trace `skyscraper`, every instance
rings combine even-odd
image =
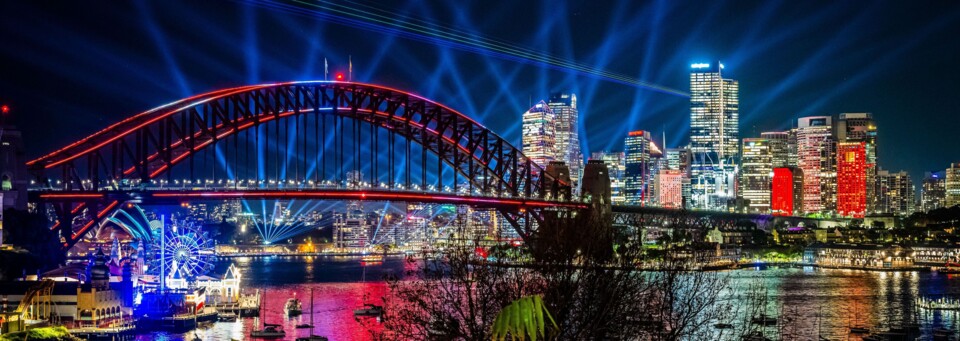
[[[660,169],[655,178],[655,184],[657,196],[657,206],[665,208],[678,209],[683,207],[682,187],[683,179],[682,171],[670,169]]]
[[[556,160],[556,118],[554,112],[544,101],[540,101],[524,113],[522,117],[522,148],[524,155],[528,157],[542,169],[546,169],[549,162]]]
[[[625,202],[624,189],[625,157],[625,152],[594,152],[591,156],[591,160],[599,160],[604,162],[608,170],[611,185],[612,199],[612,203],[615,205],[623,204]]]
[[[915,189],[908,173],[904,171],[896,172],[891,172],[881,169],[877,172],[875,184],[876,206],[875,213],[882,214],[891,214],[905,216],[913,213],[915,206]]]
[[[804,178],[803,183],[803,210],[807,213],[821,213],[827,211],[831,206],[829,202],[832,192],[830,187],[835,177],[833,173],[834,161],[833,145],[834,141],[832,127],[832,117],[828,116],[801,117],[798,121],[797,134],[797,159],[798,167],[802,170]]]
[[[678,170],[681,172],[682,190],[682,203],[681,207],[686,208],[690,201],[691,193],[691,189],[690,172],[692,160],[691,157],[691,152],[689,148],[670,148],[665,151],[664,157],[666,160],[667,168],[673,170]]]
[[[739,84],[736,80],[723,78],[722,73],[724,67],[719,62],[715,65],[702,63],[691,65],[690,80],[691,135],[692,165],[691,169],[692,203],[695,208],[718,210],[724,209],[728,200],[735,197],[734,181],[739,159]]]
[[[789,142],[790,133],[787,131],[782,132],[761,132],[761,138],[766,139],[768,143],[772,159],[772,167],[783,167],[790,166]]]
[[[873,198],[877,197],[873,192],[878,163],[877,156],[877,128],[871,113],[841,113],[837,121],[836,126],[837,142],[863,142],[865,150],[865,170],[867,187],[866,192],[867,201],[866,206],[867,211],[871,211],[875,210]]]
[[[555,147],[556,151],[555,160],[564,162],[568,165],[572,182],[572,188],[575,193],[578,191],[579,180],[582,174],[583,162],[583,157],[580,147],[580,141],[578,131],[578,118],[577,99],[575,94],[558,93],[552,95],[548,103],[548,105],[555,114]]]
[[[837,147],[836,175],[837,183],[837,211],[840,216],[859,218],[863,218],[867,209],[867,171],[865,142],[838,142]]]
[[[945,207],[952,207],[960,204],[960,163],[951,163],[949,168],[945,169]]]
[[[797,167],[779,167],[773,169],[773,174],[771,196],[771,211],[774,216],[787,216],[798,215],[803,212],[803,174],[801,169]]]
[[[650,133],[646,131],[631,131],[625,140],[624,187],[625,203],[633,205],[643,205],[649,200],[647,197],[649,190],[649,181],[652,163],[651,153],[652,137]]]
[[[939,171],[937,172],[926,172],[922,183],[921,192],[921,197],[920,210],[924,212],[928,212],[935,209],[945,207],[945,171]]]
[[[740,171],[739,192],[739,196],[745,199],[749,200],[748,213],[767,213],[770,209],[771,187],[771,175],[773,167],[773,156],[769,140],[762,138],[743,138],[742,157],[742,165]]]

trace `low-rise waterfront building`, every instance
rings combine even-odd
[[[916,267],[913,256],[913,252],[910,248],[897,245],[861,244],[829,243],[813,243],[804,250],[803,263],[825,267],[871,269],[912,269]]]

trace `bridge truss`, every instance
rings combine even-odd
[[[473,204],[498,208],[523,237],[531,233],[531,223],[542,219],[539,212],[547,207],[581,209],[587,206],[553,194],[549,189],[570,186],[553,178],[509,142],[467,116],[438,103],[407,92],[372,84],[317,81],[244,86],[210,92],[170,103],[123,120],[92,135],[28,163],[39,185],[31,191],[31,199],[48,212],[68,249],[121,204],[161,198],[189,200],[213,197],[270,198],[288,196],[323,199],[378,198],[385,200],[391,196],[430,201]]]

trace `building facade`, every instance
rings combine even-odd
[[[661,169],[657,174],[655,182],[656,183],[657,203],[658,206],[664,208],[678,209],[683,208],[683,181],[684,177],[681,171],[670,169]]]
[[[865,142],[838,142],[837,147],[837,214],[844,217],[863,218],[867,210],[867,170]]]
[[[790,134],[789,132],[761,132],[761,138],[766,139],[769,146],[771,156],[772,168],[791,166],[790,161],[790,156],[788,146],[789,146]]]
[[[864,146],[866,182],[867,184],[866,195],[867,199],[866,210],[869,211],[875,210],[875,203],[873,199],[876,197],[873,191],[876,174],[878,169],[877,146],[877,127],[874,121],[871,113],[841,113],[837,122],[837,126],[836,133],[838,142],[862,142]]]
[[[654,149],[653,141],[650,132],[640,130],[629,132],[625,140],[624,157],[625,155],[624,168],[624,191],[625,203],[632,205],[643,205],[648,203],[653,199],[650,195],[652,184],[651,180],[653,175],[651,171],[655,165],[654,155],[659,151]]]
[[[952,163],[945,171],[945,181],[944,185],[945,191],[945,198],[944,203],[945,207],[952,207],[960,204],[960,163]]]
[[[556,141],[556,117],[554,112],[546,102],[540,101],[525,112],[522,116],[522,150],[524,154],[543,169],[552,161],[556,161],[557,150]]]
[[[921,190],[920,211],[927,212],[940,208],[945,207],[945,196],[946,192],[945,185],[946,184],[944,171],[940,171],[938,172],[926,172],[922,184]]]
[[[835,191],[833,122],[831,116],[812,116],[798,119],[797,136],[797,165],[802,171],[804,177],[803,186],[803,210],[807,213],[823,213],[832,210],[833,191]]]
[[[803,212],[803,185],[804,177],[801,169],[797,167],[778,167],[773,169],[772,187],[771,194],[771,211],[774,216],[789,216],[798,215]]]
[[[692,153],[691,182],[691,203],[694,209],[723,210],[728,200],[736,197],[735,182],[739,158],[739,84],[736,80],[723,78],[723,65],[719,63],[713,65],[704,63],[691,65],[690,80],[691,141],[690,148]]]
[[[611,190],[612,192],[612,201],[615,206],[621,204],[625,203],[624,186],[625,160],[625,152],[594,152],[591,156],[591,160],[600,160],[606,165],[609,173]]]
[[[346,212],[338,213],[334,214],[333,235],[333,239],[334,247],[339,250],[358,249],[364,249],[370,246],[372,234],[372,227],[363,211],[362,203],[358,201],[352,201],[347,204]]]
[[[876,196],[875,214],[890,214],[904,216],[912,214],[915,210],[915,189],[913,185],[912,180],[906,171],[894,172],[890,172],[882,169],[877,172],[874,192]]]
[[[583,155],[581,151],[579,138],[577,98],[575,94],[558,93],[552,95],[548,103],[548,105],[555,115],[555,147],[556,151],[555,160],[565,162],[569,168],[572,182],[572,190],[576,193],[579,189],[579,181],[582,174],[583,162]]]
[[[740,171],[739,196],[749,201],[747,213],[765,213],[770,212],[771,187],[773,164],[773,156],[770,141],[764,138],[744,138],[742,145],[742,162]]]

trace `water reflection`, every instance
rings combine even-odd
[[[902,272],[873,272],[850,270],[807,268],[753,268],[728,272],[734,288],[728,299],[739,300],[744,291],[758,285],[768,298],[764,310],[769,314],[782,317],[780,327],[769,327],[766,334],[771,337],[782,331],[790,331],[793,339],[815,339],[818,333],[830,339],[859,340],[857,336],[848,333],[850,326],[863,325],[875,330],[906,321],[919,320],[924,324],[927,335],[936,327],[956,329],[958,325],[958,312],[929,311],[916,308],[913,301],[919,296],[960,298],[960,279],[934,273]],[[314,290],[314,315],[315,333],[336,340],[370,340],[370,332],[352,316],[352,310],[367,302],[378,302],[388,289],[382,279],[387,275],[398,275],[414,266],[398,258],[386,258],[382,265],[363,267],[356,257],[247,257],[220,261],[217,269],[222,272],[233,260],[244,277],[244,290],[265,289],[267,296],[265,313],[267,322],[282,324],[287,333],[287,341],[297,338],[296,324],[309,323],[310,289]],[[235,323],[218,323],[198,329],[195,334],[204,340],[246,340],[255,319],[242,319]],[[303,302],[304,313],[300,317],[286,318],[282,304],[295,293]],[[160,333],[140,336],[140,340],[175,340],[192,339],[193,333],[174,335]]]

